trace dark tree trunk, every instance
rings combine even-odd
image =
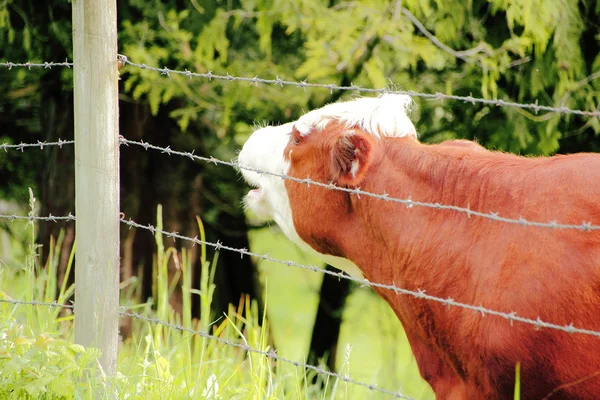
[[[345,302],[350,290],[351,281],[325,274],[323,280],[320,290],[320,300],[314,326],[310,345],[309,364],[317,365],[320,359],[327,356],[327,366],[331,371],[335,371],[335,361],[340,329],[342,321],[342,315]],[[329,265],[325,266],[328,271],[338,271]]]
[[[20,137],[19,141],[45,141],[72,140],[74,136],[73,103],[73,93],[69,88],[65,88],[62,77],[64,72],[60,67],[32,73],[40,74],[38,91],[39,95],[39,102],[31,112],[38,115],[39,128],[26,129],[31,136],[27,138]],[[60,216],[75,212],[74,145],[66,145],[61,148],[55,146],[45,147],[40,153],[40,171],[36,178],[37,182],[37,206],[40,215],[53,215]],[[70,50],[52,28],[53,22],[62,20],[71,21],[71,5],[58,2],[52,5],[52,14],[48,14],[48,8],[38,7],[36,3],[22,1],[19,5],[28,17],[29,21],[41,30],[41,36],[45,38],[42,54],[43,60],[63,60],[67,58]],[[60,231],[64,232],[57,269],[59,286],[64,278],[75,235],[75,222],[40,222],[36,241],[43,246],[38,252],[40,263],[44,263],[49,255],[50,237],[58,238]],[[74,273],[73,268],[68,279],[69,284],[73,283]],[[17,131],[20,136],[23,131]]]
[[[256,268],[249,256],[229,251],[221,251],[219,257],[219,265],[215,278],[218,290],[214,307],[220,317],[228,310],[229,304],[236,306],[240,303],[240,299],[247,295],[258,302],[258,322],[260,325],[263,315],[263,302],[259,292],[260,288]],[[244,218],[234,214],[222,213],[219,220],[218,239],[229,246],[249,250],[249,243],[247,234],[248,228]]]
[[[37,195],[40,215],[51,215],[62,216],[70,213],[75,214],[74,157],[74,145],[66,145],[61,148],[56,146],[46,147],[42,152],[42,166]],[[74,135],[73,114],[73,99],[72,94],[63,90],[60,80],[60,70],[56,69],[51,71],[42,78],[40,85],[40,127],[44,141],[72,140]],[[42,246],[38,253],[40,262],[44,263],[50,252],[50,237],[57,238],[63,229],[64,237],[60,250],[60,256],[57,268],[59,286],[65,277],[66,270],[75,235],[75,225],[74,221],[56,223],[50,222],[40,222],[38,230],[38,241]],[[74,281],[74,268],[66,280],[70,286]]]

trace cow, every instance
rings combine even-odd
[[[256,129],[244,144],[238,156],[241,174],[253,189],[244,197],[245,205],[263,219],[274,221],[291,241],[353,277],[414,291],[424,291],[429,295],[561,325],[600,331],[600,230],[576,228],[586,222],[600,222],[600,155],[589,153],[528,157],[488,149],[467,139],[431,144],[420,142],[409,114],[413,100],[407,95],[389,94],[377,97],[360,97],[327,105],[304,114],[294,122]],[[438,400],[513,398],[516,368],[519,363],[521,399],[600,399],[600,337],[535,326],[411,296],[381,287],[373,288],[391,306],[404,328],[421,376],[429,383]],[[391,198],[451,205],[485,214],[477,216],[456,209],[424,207],[389,200]],[[513,221],[555,222],[576,225],[568,229],[502,221],[500,216]],[[323,185],[316,185],[298,181],[308,178]],[[382,195],[378,197],[359,194],[356,190]]]

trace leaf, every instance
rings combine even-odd
[[[168,86],[167,84],[162,94],[161,103],[165,104],[169,102],[174,96],[176,92],[175,88],[175,84],[169,84]]]
[[[19,336],[14,340],[14,344],[17,346],[28,346],[35,343],[35,339],[29,338],[23,336]]]
[[[68,349],[72,351],[74,354],[78,354],[85,353],[86,350],[84,346],[77,344],[72,344],[68,346]]]
[[[459,31],[456,26],[454,21],[451,17],[447,17],[441,19],[435,23],[433,32],[438,39],[450,47],[457,38],[457,35]]]
[[[595,58],[592,65],[592,70],[596,72],[596,71],[600,71],[600,52]]]
[[[138,99],[143,95],[148,92],[151,88],[151,83],[147,80],[140,80],[140,83],[136,86],[132,93],[132,97],[137,100]]]
[[[23,46],[24,50],[29,51],[31,48],[31,32],[28,26],[25,26],[23,29],[22,36],[23,34]]]
[[[214,18],[206,25],[198,37],[196,49],[194,53],[196,58],[198,61],[209,62],[215,59],[215,52],[218,56],[218,60],[222,63],[226,62],[228,57],[229,41],[226,34],[226,30],[228,18],[223,9],[219,8],[216,13]]]
[[[181,131],[186,131],[189,125],[190,121],[193,121],[197,119],[197,115],[198,111],[192,107],[183,107],[185,108],[180,108],[173,111],[170,114],[171,117],[176,119]]]
[[[513,36],[502,43],[501,48],[513,52],[521,57],[525,57],[527,53],[531,50],[533,44],[533,40],[529,37],[525,36]]]
[[[271,39],[273,27],[273,22],[268,14],[264,13],[259,15],[257,19],[256,26],[257,31],[259,35],[259,46],[260,50],[266,54],[267,59],[271,59]]]
[[[15,37],[15,30],[11,28],[9,28],[8,31],[8,40],[9,44],[13,44]]]
[[[149,92],[148,95],[148,99],[151,110],[152,115],[156,116],[158,114],[158,110],[161,103],[161,98],[162,88],[155,86],[153,86]]]
[[[373,87],[377,88],[381,88],[386,87],[387,81],[382,69],[379,64],[377,58],[373,57],[363,64],[363,67],[367,75],[372,83]]]
[[[515,370],[515,384],[513,400],[520,400],[520,364],[521,363],[517,362]]]

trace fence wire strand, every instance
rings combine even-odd
[[[199,330],[188,328],[178,324],[173,324],[156,318],[148,317],[132,311],[127,311],[125,307],[120,307],[118,313],[120,317],[129,317],[156,325],[160,325],[169,328],[185,332],[205,338],[217,341],[223,344],[241,349],[247,352],[263,355],[272,359],[294,365],[294,366],[312,370],[320,374],[339,379],[348,383],[364,387],[370,390],[393,396],[393,397],[408,400],[415,400],[401,393],[380,388],[374,384],[370,384],[354,380],[345,375],[342,375],[319,367],[280,356],[274,351],[265,351],[257,349],[245,344],[235,342],[212,335]],[[30,301],[17,300],[13,299],[0,299],[0,303],[9,304],[19,306],[25,305],[34,306],[43,306],[51,308],[60,308],[74,310],[76,304],[61,304],[56,301],[48,302],[43,302],[34,300]]]
[[[332,372],[310,364],[300,362],[277,355],[275,351],[265,351],[254,348],[245,344],[235,342],[200,331],[185,327],[181,325],[169,323],[156,318],[149,317],[133,312],[128,312],[121,308],[120,316],[130,317],[148,322],[153,324],[160,325],[173,329],[186,332],[219,342],[230,346],[239,348],[245,351],[266,356],[272,359],[291,364],[297,367],[313,370],[319,374],[328,376],[339,379],[345,382],[364,387],[372,391],[375,391],[390,395],[394,397],[409,400],[414,400],[398,392],[395,392],[380,388],[375,385],[353,380],[347,376]]]
[[[38,139],[37,143],[22,143],[16,144],[4,143],[0,144],[0,150],[4,150],[6,153],[8,149],[15,149],[19,150],[23,152],[25,148],[32,148],[39,147],[42,151],[46,147],[57,146],[61,149],[63,145],[69,145],[74,144],[74,140],[64,140],[60,139],[57,141],[47,142],[39,141]]]
[[[370,281],[366,279],[358,279],[341,272],[330,271],[316,266],[303,264],[288,260],[283,260],[272,257],[267,254],[261,254],[252,252],[245,248],[237,248],[225,245],[218,241],[214,242],[200,240],[198,237],[188,237],[175,232],[170,232],[157,228],[150,224],[146,225],[140,224],[131,219],[126,219],[122,212],[120,221],[131,228],[139,228],[149,231],[154,234],[159,233],[174,240],[178,239],[191,242],[195,245],[205,245],[213,248],[218,251],[223,250],[239,253],[241,257],[246,256],[254,257],[261,260],[282,264],[291,267],[295,267],[329,275],[354,282],[362,286],[384,289],[393,291],[397,294],[407,295],[415,298],[437,302],[443,305],[462,308],[485,315],[500,317],[507,320],[512,324],[518,322],[531,325],[538,329],[544,328],[557,330],[572,334],[575,333],[600,337],[600,331],[576,327],[573,323],[566,325],[561,325],[544,321],[539,317],[535,319],[518,316],[516,312],[502,312],[470,304],[458,302],[451,298],[443,298],[427,294],[426,290],[420,289],[415,291],[401,288],[393,284],[384,284]],[[52,216],[44,217],[36,217],[9,215],[0,215],[0,218],[43,220],[47,221],[64,220],[75,220],[76,216],[70,215],[59,217]]]
[[[11,299],[0,299],[0,303],[4,303],[8,304],[17,305],[43,306],[53,308],[75,309],[73,304],[61,304],[56,301],[48,302],[43,302],[34,300],[28,301],[19,300]]]
[[[357,86],[353,84],[346,86],[335,84],[310,83],[305,80],[300,82],[282,79],[277,76],[274,80],[256,77],[244,77],[229,75],[214,74],[210,71],[205,73],[192,72],[188,70],[176,70],[165,67],[161,68],[146,65],[130,61],[127,56],[118,54],[117,60],[120,64],[160,73],[167,76],[171,74],[181,75],[190,78],[196,77],[212,80],[238,81],[256,84],[260,83],[281,86],[292,86],[305,89],[310,88],[326,89],[332,92],[336,90],[381,94],[403,94],[415,97],[434,100],[454,100],[474,104],[478,103],[488,105],[502,107],[513,107],[523,109],[532,109],[536,114],[542,111],[553,113],[578,115],[586,117],[600,118],[600,111],[596,110],[592,111],[573,109],[564,106],[560,107],[547,106],[536,103],[520,103],[508,100],[498,99],[487,99],[468,96],[449,95],[440,92],[432,93],[425,93],[409,90],[402,91],[383,88],[370,88]],[[73,67],[73,62],[66,61],[62,62],[25,63],[1,62],[0,67],[11,69],[20,67],[29,69],[34,68]]]
[[[600,331],[575,327],[572,323],[568,325],[562,325],[546,322],[539,318],[535,319],[527,318],[518,316],[516,312],[509,313],[492,310],[484,307],[458,302],[451,298],[442,298],[427,294],[425,290],[420,289],[416,291],[400,288],[394,285],[383,284],[372,282],[366,279],[357,279],[340,272],[329,271],[315,266],[301,264],[288,260],[281,260],[270,256],[266,254],[260,254],[252,252],[244,248],[237,248],[224,245],[219,242],[211,242],[198,239],[198,237],[189,237],[182,235],[177,232],[170,232],[159,229],[150,224],[144,225],[137,223],[130,219],[121,218],[122,223],[134,227],[147,230],[154,234],[159,233],[169,238],[189,241],[195,244],[208,246],[212,247],[216,250],[225,250],[239,253],[242,258],[244,255],[258,258],[259,259],[296,267],[330,275],[335,277],[352,281],[364,286],[375,287],[393,291],[397,294],[408,295],[420,299],[428,300],[440,303],[447,306],[457,307],[480,313],[484,316],[488,315],[500,317],[507,320],[511,323],[518,322],[531,325],[538,329],[545,328],[558,330],[569,333],[576,333],[598,337],[600,337]]]
[[[230,162],[221,160],[211,156],[205,157],[196,155],[192,152],[185,152],[173,150],[169,147],[161,147],[153,145],[143,141],[134,141],[120,137],[120,144],[140,146],[147,150],[149,149],[156,150],[169,155],[175,155],[189,158],[195,160],[222,165],[254,172],[261,174],[274,176],[304,184],[317,186],[332,190],[336,190],[345,192],[359,196],[366,196],[375,198],[380,200],[399,203],[404,205],[409,208],[414,206],[442,210],[447,210],[454,211],[465,214],[469,217],[474,216],[483,218],[495,221],[520,225],[524,227],[534,227],[558,229],[573,229],[587,232],[600,230],[600,225],[595,225],[587,221],[580,224],[573,224],[559,223],[556,221],[545,222],[535,221],[530,221],[524,218],[517,219],[498,216],[498,213],[490,212],[486,213],[459,206],[417,201],[413,200],[409,197],[404,199],[392,197],[385,193],[380,194],[364,191],[359,188],[353,189],[340,187],[332,183],[327,184],[311,180],[293,177],[285,174],[281,174],[249,167],[242,165],[237,162]]]
[[[332,92],[336,90],[381,94],[402,94],[409,95],[413,97],[436,100],[451,100],[460,101],[473,104],[477,103],[501,107],[514,107],[522,109],[530,109],[537,113],[541,111],[563,114],[571,114],[589,117],[600,118],[600,111],[592,111],[572,109],[567,107],[556,107],[540,105],[536,103],[525,104],[501,99],[487,99],[468,96],[449,95],[438,92],[434,93],[425,93],[409,90],[403,91],[384,88],[367,88],[354,85],[346,86],[331,84],[310,83],[306,81],[293,81],[281,79],[278,76],[274,79],[268,79],[256,77],[247,77],[233,76],[228,73],[225,75],[213,74],[212,71],[205,73],[192,72],[188,70],[176,70],[165,67],[159,68],[137,63],[131,61],[124,55],[118,55],[120,63],[141,69],[157,72],[167,76],[171,74],[185,76],[191,79],[192,77],[200,78],[230,81],[231,82],[238,81],[256,84],[260,83],[277,85],[281,87],[286,86],[291,86],[301,88],[313,88],[326,89]]]
[[[515,224],[525,227],[532,227],[556,229],[570,229],[588,232],[600,230],[600,225],[596,225],[589,221],[584,221],[580,224],[574,224],[560,223],[555,220],[550,222],[532,221],[522,218],[513,218],[503,217],[495,212],[486,212],[476,211],[469,208],[452,205],[419,201],[409,198],[397,198],[389,195],[385,192],[381,194],[364,191],[359,188],[353,189],[340,187],[332,183],[322,183],[306,178],[299,178],[245,166],[238,162],[221,160],[211,156],[207,157],[197,155],[192,152],[188,152],[173,150],[170,146],[164,147],[157,146],[143,141],[129,140],[120,135],[119,142],[123,145],[133,145],[142,147],[146,150],[150,149],[159,151],[165,154],[180,156],[199,161],[232,167],[237,169],[250,171],[265,175],[275,176],[285,180],[291,180],[299,183],[321,187],[331,190],[336,190],[360,196],[366,196],[381,200],[403,204],[408,208],[415,206],[433,209],[454,211],[464,214],[468,217],[474,216],[505,223]],[[53,142],[46,142],[11,144],[6,143],[0,144],[0,150],[15,149],[22,151],[26,148],[59,146],[75,144],[73,140],[60,140]],[[74,216],[56,217],[51,215],[47,217],[40,217],[9,215],[0,215],[0,219],[8,219],[49,220],[55,222],[59,220],[74,219]]]
[[[8,219],[9,221],[20,220],[26,220],[30,222],[37,221],[47,221],[56,222],[65,220],[70,221],[75,221],[76,217],[70,213],[65,216],[53,216],[51,213],[47,216],[42,216],[28,215],[26,216],[18,215],[0,214],[0,219]]]
[[[0,67],[8,68],[10,70],[14,68],[27,68],[31,71],[31,68],[37,68],[50,69],[54,67],[65,67],[69,68],[73,67],[73,63],[67,60],[64,62],[46,62],[36,63],[28,62],[24,63],[4,62],[0,62]]]

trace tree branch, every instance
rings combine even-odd
[[[468,58],[484,51],[483,45],[481,44],[471,49],[460,51],[456,51],[443,43],[434,35],[428,31],[426,27],[411,13],[405,8],[403,8],[402,12],[415,26],[420,32],[424,35],[437,47],[441,49],[451,55],[464,61],[468,63],[474,62]]]
[[[490,69],[490,67],[485,66],[478,60],[474,60],[469,58],[481,53],[487,53],[484,44],[481,43],[470,49],[459,51],[454,50],[440,41],[437,37],[427,30],[427,28],[411,13],[406,8],[402,8],[402,12],[415,26],[421,33],[425,36],[437,47],[451,55],[467,63],[475,63],[485,70]],[[530,56],[514,61],[509,64],[508,69],[530,61]]]

